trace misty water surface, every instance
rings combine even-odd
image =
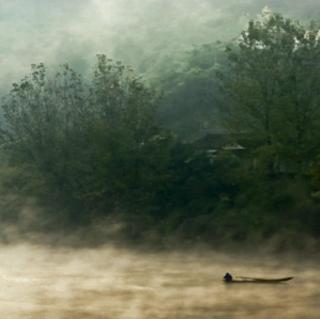
[[[238,258],[210,252],[196,253],[147,253],[127,251],[123,249],[107,248],[77,250],[59,249],[47,249],[28,246],[7,246],[0,249],[1,264],[0,273],[1,318],[15,319],[22,318],[42,319],[75,318],[79,319],[118,318],[128,319],[133,318],[164,318],[168,319],[209,318],[320,318],[320,308],[318,303],[320,299],[320,272],[316,264],[309,261],[290,262],[277,259],[266,259],[247,257]],[[226,285],[220,280],[225,271],[240,275],[286,276],[291,275],[296,277],[294,281],[285,284],[269,285],[255,284],[237,285]]]

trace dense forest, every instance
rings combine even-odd
[[[145,80],[130,67],[99,54],[90,76],[78,74],[68,63],[53,72],[42,63],[32,66],[31,73],[12,85],[11,91],[4,96],[1,102],[0,136],[1,140],[1,219],[3,224],[18,223],[22,218],[27,199],[33,198],[42,209],[37,217],[41,222],[31,219],[35,229],[46,232],[63,228],[70,232],[78,228],[101,222],[108,228],[107,220],[120,219],[125,225],[123,231],[129,240],[164,242],[169,238],[176,238],[183,242],[203,242],[213,244],[255,241],[263,242],[279,236],[279,246],[293,245],[298,248],[303,247],[302,238],[320,239],[320,33],[318,22],[302,23],[265,10],[257,19],[251,20],[247,26],[234,40],[227,42],[219,41],[196,46],[185,54],[178,63],[171,64],[168,56],[167,68],[161,68],[152,79]]]

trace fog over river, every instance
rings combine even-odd
[[[15,246],[1,246],[0,251],[1,264],[0,269],[0,282],[1,318],[12,319],[58,319],[62,318],[73,319],[132,319],[161,318],[165,319],[212,318],[218,319],[241,318],[275,318],[320,318],[320,271],[315,262],[274,258],[269,260],[264,258],[227,256],[212,252],[161,252],[154,253],[132,251],[107,247],[96,249],[81,249],[43,248],[32,246],[19,245]],[[270,276],[296,276],[293,281],[281,284],[240,284],[226,285],[220,279],[227,270],[235,275]]]

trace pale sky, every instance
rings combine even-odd
[[[8,88],[11,83],[29,72],[30,64],[43,62],[51,66],[62,63],[68,62],[79,70],[88,70],[88,66],[92,64],[97,53],[105,53],[110,56],[141,68],[154,64],[163,56],[172,56],[189,48],[193,45],[218,40],[225,40],[237,35],[245,26],[248,19],[253,17],[267,5],[275,11],[279,11],[294,18],[307,18],[320,16],[320,0],[186,0],[4,0],[0,0],[0,88]]]

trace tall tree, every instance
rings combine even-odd
[[[157,95],[143,83],[141,79],[129,68],[107,59],[104,55],[99,55],[91,81],[85,81],[67,65],[62,66],[53,76],[48,75],[43,64],[32,66],[32,73],[19,83],[15,83],[10,93],[3,101],[0,137],[7,150],[18,165],[29,165],[39,172],[49,184],[51,189],[74,202],[86,205],[115,207],[119,203],[125,203],[130,196],[131,203],[141,201],[153,191],[149,184],[157,185],[159,172],[167,166],[166,151],[167,151],[166,134],[157,125],[155,116]]]
[[[320,85],[320,45],[319,30],[312,23],[308,29],[298,23],[279,14],[264,10],[260,18],[254,21],[250,21],[247,29],[242,32],[236,48],[228,49],[229,67],[223,78],[223,85],[226,93],[230,98],[225,106],[229,129],[239,140],[241,136],[246,136],[246,141],[241,141],[251,146],[269,148],[278,154],[286,154],[298,162],[316,152],[319,144],[315,138],[318,134],[320,125],[320,93],[318,89]]]

